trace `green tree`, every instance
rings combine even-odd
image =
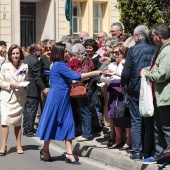
[[[123,24],[125,29],[124,31],[126,35],[130,35],[132,34],[135,27],[141,24],[142,24],[150,28],[155,24],[158,23],[170,23],[170,1],[168,0],[116,0],[118,1],[118,5],[116,7],[120,12],[120,16],[121,16],[120,20]]]

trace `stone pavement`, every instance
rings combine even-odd
[[[96,135],[92,141],[77,142],[75,138],[75,140],[73,140],[73,152],[81,157],[88,157],[95,160],[103,162],[108,165],[120,168],[124,170],[158,170],[158,168],[157,164],[147,165],[141,165],[143,164],[139,161],[134,161],[129,158],[131,152],[124,151],[120,151],[117,149],[108,149],[106,145],[101,145],[101,143],[104,139],[103,133],[102,133],[97,136]],[[51,141],[54,142],[52,143],[65,148],[65,144],[64,142],[56,141]],[[163,168],[166,170],[170,169],[170,168]]]
[[[97,161],[100,161],[108,165],[112,166],[125,170],[158,170],[158,168],[157,164],[148,165],[144,165],[139,161],[135,161],[130,159],[130,156],[131,152],[125,151],[120,151],[117,149],[108,149],[106,145],[101,145],[102,140],[103,141],[104,141],[108,140],[104,138],[104,136],[103,132],[93,136],[94,137],[92,141],[77,142],[77,139],[73,140],[73,152],[80,157],[88,157]],[[64,148],[65,150],[65,144],[64,142],[56,141],[51,141],[53,144]],[[105,129],[103,130],[107,132],[110,129],[105,128]],[[163,168],[166,170],[170,169],[170,168]],[[38,120],[36,120],[37,122],[38,125]]]

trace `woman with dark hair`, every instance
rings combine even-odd
[[[89,39],[85,40],[85,41],[84,45],[86,50],[87,56],[87,57],[91,58],[95,58],[93,57],[97,56],[96,50],[97,51],[98,50],[98,46],[97,42],[93,39]]]
[[[36,135],[42,140],[44,140],[43,148],[40,153],[41,160],[52,162],[53,160],[50,155],[49,150],[49,145],[51,140],[58,140],[62,141],[65,140],[66,148],[66,157],[65,162],[70,163],[74,165],[78,165],[81,163],[74,159],[72,152],[72,139],[76,138],[74,132],[75,128],[73,116],[70,101],[70,87],[72,80],[79,80],[94,76],[99,76],[101,73],[101,71],[96,71],[87,73],[79,74],[76,73],[69,68],[64,61],[65,61],[66,45],[60,42],[54,45],[51,52],[51,58],[50,58],[53,63],[50,74],[50,88],[44,108],[38,129]]]
[[[22,155],[23,151],[23,150],[21,146],[21,125],[22,115],[24,107],[26,100],[26,95],[25,88],[21,86],[20,82],[25,82],[23,81],[27,80],[28,68],[27,64],[23,64],[24,55],[22,49],[17,45],[13,45],[9,48],[8,53],[8,58],[9,62],[3,64],[1,68],[0,76],[0,80],[1,96],[3,96],[1,100],[1,115],[2,141],[2,145],[0,151],[0,155],[4,155],[3,156],[7,154],[7,146],[6,146],[9,130],[9,126],[14,126],[14,132],[16,137],[17,145],[17,153]]]

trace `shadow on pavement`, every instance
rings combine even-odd
[[[22,147],[24,151],[29,150],[40,150],[38,149],[42,146],[38,145],[23,145]],[[17,148],[16,150],[16,147],[11,147],[8,149],[8,153],[11,153],[16,152]]]

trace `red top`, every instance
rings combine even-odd
[[[78,60],[74,58],[73,58],[69,61],[68,61],[67,65],[70,69],[71,67],[71,70],[75,71],[75,73],[79,64]]]
[[[87,73],[93,71],[94,67],[93,63],[91,59],[87,57],[85,57],[79,65],[79,67],[78,67],[76,72],[79,73]]]

